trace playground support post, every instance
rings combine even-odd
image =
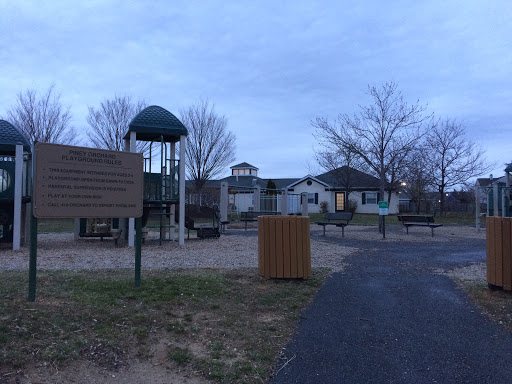
[[[228,183],[226,182],[221,182],[221,186],[220,207],[219,206],[221,221],[223,222],[227,222],[228,220],[228,208],[229,194],[229,190]]]
[[[184,245],[185,232],[184,227],[185,229],[185,179],[186,145],[186,136],[180,136],[180,150],[179,173],[179,234],[178,245]]]
[[[130,247],[134,247],[134,218],[129,218],[128,233],[128,246]],[[129,152],[136,152],[136,132],[131,130],[130,134],[129,145]]]
[[[23,145],[16,145],[15,156],[15,167],[14,190],[14,202],[13,235],[13,250],[19,250],[21,245],[21,216],[22,200],[23,168]]]

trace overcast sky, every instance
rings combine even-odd
[[[237,140],[236,162],[248,162],[258,167],[262,178],[303,177],[308,173],[308,162],[313,165],[314,130],[310,121],[319,115],[334,119],[340,113],[351,114],[370,102],[365,93],[367,86],[394,81],[410,102],[420,101],[439,117],[454,118],[465,125],[469,136],[486,150],[488,159],[498,163],[493,175],[501,175],[504,162],[512,162],[512,2],[508,0],[418,1],[228,1],[46,1],[0,0],[0,117],[14,104],[18,93],[27,89],[46,91],[53,82],[64,106],[71,106],[74,127],[83,132],[87,131],[86,115],[88,106],[96,107],[106,98],[125,95],[145,100],[148,105],[160,105],[179,117],[179,110],[206,98],[213,102],[217,113],[226,116]],[[89,146],[85,133],[82,145]]]

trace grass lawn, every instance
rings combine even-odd
[[[38,230],[40,233],[47,232],[73,232],[74,228],[74,219],[40,219],[38,222]],[[437,215],[435,218],[436,223],[440,223],[446,225],[451,225],[474,226],[475,222],[474,214],[458,213],[447,213],[442,216]],[[351,222],[354,225],[378,225],[379,216],[376,214],[355,214]],[[316,213],[310,213],[309,216],[311,222],[323,221],[324,214]],[[400,223],[395,215],[389,215],[386,219],[386,223],[399,225]],[[197,224],[212,224],[212,220],[204,219],[202,220],[197,220]],[[147,224],[151,226],[158,226],[160,221],[153,219]],[[484,222],[480,225],[484,226]]]
[[[35,365],[50,365],[58,369],[71,360],[87,360],[111,370],[130,365],[131,360],[152,360],[152,347],[165,341],[167,368],[221,383],[260,383],[268,378],[283,346],[291,338],[301,310],[310,302],[328,274],[328,270],[315,270],[308,280],[266,280],[258,276],[256,269],[222,270],[151,271],[145,272],[141,288],[137,289],[133,287],[133,271],[63,271],[38,273],[38,289],[36,303],[27,302],[28,277],[26,272],[0,272],[0,377],[8,376],[13,380],[28,367]]]
[[[445,225],[475,226],[475,219],[474,214],[451,213],[447,213],[442,216],[436,215],[435,218],[435,222]],[[355,225],[378,225],[379,217],[377,214],[354,214],[350,224]],[[318,213],[311,213],[309,214],[311,222],[324,221],[324,214]],[[392,224],[401,225],[395,214],[386,216],[386,224]]]

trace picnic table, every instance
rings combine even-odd
[[[192,218],[186,217],[185,220],[185,227],[187,228],[188,232],[187,238],[190,238],[190,230],[197,230],[197,237],[202,239],[207,238],[216,238],[220,237],[219,226],[214,223],[213,225],[205,225],[203,224],[197,225]]]
[[[434,235],[434,229],[438,227],[442,226],[442,224],[436,223],[433,215],[397,215],[398,220],[406,227],[407,235],[409,227],[414,226],[418,226],[427,227],[431,228],[432,232],[432,238]]]

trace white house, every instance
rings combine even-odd
[[[354,210],[355,213],[378,213],[378,202],[382,200],[387,201],[387,193],[381,198],[379,191],[379,179],[360,171],[347,167],[342,167],[335,170],[315,176],[308,175],[302,178],[271,179],[276,187],[277,193],[282,193],[285,189],[288,194],[288,208],[290,213],[295,213],[299,206],[297,200],[304,191],[308,194],[308,212],[315,213],[321,212],[321,206],[326,204],[329,212],[336,212]],[[263,179],[258,176],[258,168],[248,163],[241,163],[231,167],[232,175],[221,180],[211,181],[208,185],[212,188],[218,188],[221,181],[227,182],[230,188],[230,203],[238,212],[256,209],[255,206],[262,210],[265,205],[263,199],[269,199],[268,195],[262,194],[261,202],[255,202],[253,193],[256,188],[263,190],[267,187],[270,179]],[[395,214],[399,212],[399,193],[392,193],[389,205],[389,214]],[[280,199],[276,198],[275,211],[281,211]]]
[[[296,181],[288,186],[288,190],[297,193],[308,192],[308,211],[314,213],[321,212],[321,203],[327,202],[327,208],[329,212],[339,212],[352,210],[356,213],[378,213],[378,201],[387,201],[388,197],[387,193],[381,198],[379,190],[379,180],[372,176],[357,170],[346,167],[342,167],[337,169],[314,177],[310,175],[308,175]],[[399,211],[399,200],[398,193],[393,193],[389,205],[389,214],[397,214]]]

